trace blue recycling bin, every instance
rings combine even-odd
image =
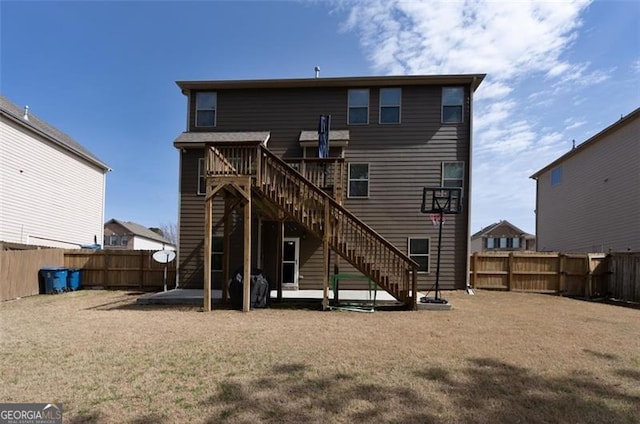
[[[67,290],[68,269],[63,267],[50,266],[52,267],[43,267],[40,271],[44,281],[45,294],[61,293]]]
[[[81,270],[74,268],[69,268],[67,272],[67,285],[66,287],[68,291],[75,291],[81,289]]]

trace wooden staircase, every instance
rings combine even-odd
[[[220,181],[245,176],[251,176],[253,193],[273,204],[286,215],[322,240],[327,240],[330,248],[399,301],[414,309],[416,305],[417,273],[417,264],[340,204],[328,194],[267,149],[262,145],[217,145],[208,145],[206,157],[206,177]]]

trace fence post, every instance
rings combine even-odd
[[[507,291],[511,291],[512,287],[513,271],[513,261],[514,257],[513,256],[513,252],[510,252],[508,257],[507,284]]]
[[[561,294],[567,291],[566,284],[566,270],[565,272],[566,264],[566,255],[559,253],[558,256],[559,263],[558,266],[558,293]]]
[[[472,265],[473,266],[472,271],[471,279],[473,288],[477,288],[476,285],[477,283],[476,278],[477,280],[478,262],[478,252],[474,252],[473,254],[473,258]]]
[[[144,270],[145,260],[145,251],[141,250],[140,253],[140,289],[144,289],[144,280],[145,274]]]

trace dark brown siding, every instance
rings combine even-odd
[[[441,288],[464,288],[466,283],[468,182],[469,172],[469,104],[465,105],[464,124],[440,124],[441,86],[403,86],[401,125],[378,125],[379,89],[370,86],[369,125],[346,125],[348,87],[340,88],[228,90],[217,91],[217,128],[193,128],[194,102],[190,102],[190,125],[192,131],[270,131],[269,149],[283,157],[298,157],[302,155],[298,142],[300,130],[315,130],[319,114],[332,114],[332,129],[350,129],[350,140],[345,156],[348,162],[368,163],[370,167],[370,197],[366,199],[346,199],[343,205],[403,251],[407,252],[408,237],[431,238],[430,274],[419,274],[419,288],[428,289],[435,281],[438,231],[420,210],[423,187],[441,185],[441,165],[443,161],[465,161],[464,211],[462,215],[448,216],[443,232],[441,268]],[[200,150],[183,152],[181,199],[181,277],[189,281],[202,281],[202,263],[203,197],[195,195],[197,180],[197,158],[203,154]],[[308,237],[301,241],[300,289],[322,287],[322,253],[319,240]],[[274,243],[275,233],[264,237],[264,243]],[[349,271],[343,259],[341,271]],[[216,218],[221,215],[216,208]]]

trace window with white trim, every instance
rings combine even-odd
[[[369,89],[348,89],[348,124],[353,125],[364,124],[368,124],[369,106]]]
[[[554,186],[560,184],[562,180],[562,166],[558,166],[551,171],[551,186]]]
[[[203,158],[199,158],[198,161],[198,179],[197,194],[200,195],[205,195],[206,193],[205,170],[205,162],[204,164],[205,159]]]
[[[369,198],[369,164],[365,163],[348,163],[348,198]]]
[[[195,127],[216,127],[217,92],[198,92],[196,95],[196,108]]]
[[[464,87],[442,87],[442,111],[441,115],[442,123],[462,123],[463,119]]]
[[[441,181],[442,187],[452,187],[463,188],[464,184],[464,162],[460,161],[456,161],[454,162],[442,162]]]
[[[408,238],[408,256],[418,264],[418,272],[427,273],[429,272],[430,256],[430,238]]]
[[[401,88],[380,88],[380,105],[379,124],[400,124],[401,106]]]
[[[120,242],[121,246],[127,246],[128,242],[128,236],[124,235],[120,237],[122,238],[121,239]]]

